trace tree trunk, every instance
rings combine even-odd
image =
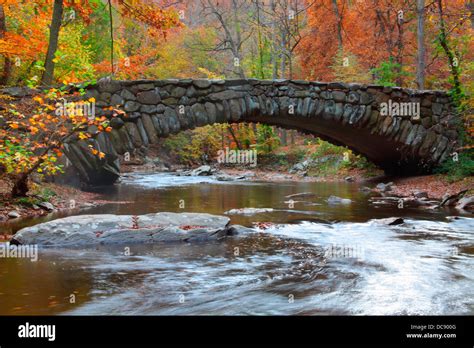
[[[473,28],[474,30],[474,0],[470,0],[468,4],[467,5],[469,12],[470,10],[470,14],[471,28]]]
[[[51,85],[53,81],[54,73],[54,68],[55,64],[54,61],[55,55],[58,45],[59,34],[62,22],[63,10],[63,0],[55,0],[54,3],[52,21],[51,20],[49,43],[46,57],[45,62],[45,69],[41,81],[41,85],[46,87]]]
[[[256,0],[256,6],[257,24],[257,28],[258,48],[259,66],[259,70],[258,75],[259,73],[259,78],[264,79],[265,79],[264,69],[263,48],[261,30],[260,13],[260,9],[259,0]]]
[[[453,88],[454,96],[454,102],[459,105],[462,97],[462,92],[460,78],[459,63],[456,57],[449,46],[447,36],[443,9],[442,0],[437,0],[439,18],[440,18],[439,26],[440,28],[440,33],[438,38],[441,45],[448,59],[449,64],[454,84]]]
[[[237,146],[238,150],[242,150],[241,144],[240,143],[237,138],[231,125],[229,125],[228,128],[228,130]]]
[[[28,183],[28,175],[22,174],[17,178],[15,182],[11,192],[12,197],[26,197],[27,194],[29,190]]]
[[[404,20],[402,19],[398,19],[400,20],[397,20],[398,31],[398,35],[397,46],[398,50],[397,54],[396,59],[398,65],[396,82],[397,86],[402,87],[403,85],[403,55],[404,45],[403,40],[404,30],[403,26],[404,24]]]
[[[1,76],[0,77],[0,85],[7,85],[7,83],[11,74],[12,67],[12,63],[9,57],[5,55],[4,58],[4,68]],[[3,5],[0,5],[0,38],[4,38],[6,31],[6,18],[5,14],[4,7]]]
[[[114,76],[116,70],[114,67],[114,39],[113,24],[112,5],[111,0],[108,0],[109,14],[110,33],[111,41],[111,75]]]
[[[425,10],[425,0],[417,0],[417,22],[418,26],[417,35],[418,50],[417,65],[417,73],[416,75],[418,87],[420,89],[425,89],[425,52],[426,52],[424,40],[425,35],[424,34]]]
[[[285,56],[286,48],[286,38],[284,33],[282,33],[281,36],[282,41],[281,42],[281,50],[280,57],[281,55],[280,66],[280,78],[284,79],[285,77],[286,79],[286,54]]]
[[[276,6],[274,0],[271,0],[270,5],[272,12],[272,16],[273,16],[271,24],[271,53],[272,75],[272,79],[275,79],[274,80],[278,78],[278,72],[276,50],[276,22],[275,24],[276,18]]]
[[[242,69],[241,50],[240,52],[242,42],[241,35],[240,24],[238,16],[238,11],[237,0],[232,0],[232,4],[233,18],[236,37],[235,47],[234,58],[238,58],[239,62],[238,70],[238,74],[239,78],[245,79],[245,74],[243,68]]]
[[[332,0],[333,8],[334,12],[336,16],[337,22],[337,31],[338,47],[341,51],[343,48],[342,29],[342,19],[340,15],[337,3],[337,0]]]
[[[287,130],[285,129],[280,129],[280,144],[283,146],[287,146]]]

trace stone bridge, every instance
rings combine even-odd
[[[347,146],[356,153],[363,155],[388,173],[400,175],[409,175],[427,173],[449,155],[457,145],[459,121],[446,91],[425,91],[369,85],[285,80],[263,80],[247,79],[225,80],[159,80],[119,81],[104,79],[95,84],[87,86],[85,98],[95,97],[96,101],[95,115],[113,116],[108,107],[117,106],[127,114],[111,120],[112,131],[89,140],[107,156],[100,160],[87,149],[87,141],[75,141],[65,145],[65,153],[84,181],[90,184],[111,184],[118,178],[120,171],[120,156],[157,142],[158,138],[196,127],[219,123],[252,122],[266,124],[313,134],[334,144]]]

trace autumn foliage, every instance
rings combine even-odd
[[[57,103],[68,95],[59,86],[87,81],[94,82],[103,77],[127,79],[204,78],[254,78],[267,79],[286,78],[367,83],[418,88],[419,39],[418,25],[420,18],[416,0],[293,0],[289,1],[205,0],[199,1],[137,0],[62,0],[63,10],[57,45],[54,55],[54,83],[59,87],[44,91],[36,90],[34,99],[23,100],[26,107],[6,96],[1,96],[0,141],[0,172],[6,172],[15,184],[15,194],[24,194],[27,189],[27,179],[33,172],[37,175],[54,174],[62,171],[59,162],[64,142],[75,138],[86,141],[101,132],[111,131],[107,119],[99,115],[92,118],[80,113],[57,115]],[[473,149],[474,69],[474,21],[472,1],[462,0],[425,1],[423,22],[425,51],[424,88],[450,90],[466,123],[463,150]],[[53,0],[0,0],[0,79],[4,85],[38,87],[44,72],[53,13]],[[295,134],[266,125],[218,125],[175,136],[164,142],[170,152],[187,164],[195,164],[212,156],[222,147],[256,148],[261,154],[271,154],[279,148],[295,142]],[[91,147],[91,152],[100,157],[105,155]],[[71,96],[80,101],[82,96]]]
[[[63,154],[64,143],[71,140],[85,140],[98,135],[99,133],[111,131],[108,119],[103,116],[92,116],[83,111],[85,103],[96,103],[93,98],[86,101],[68,102],[66,111],[62,106],[65,98],[73,97],[58,89],[51,89],[44,96],[36,95],[31,102],[34,107],[26,112],[21,111],[4,96],[1,101],[4,111],[1,116],[5,126],[0,127],[0,165],[12,179],[14,183],[12,196],[24,196],[28,191],[28,177],[34,173],[41,175],[54,175],[63,170],[58,160]],[[103,153],[89,145],[91,152],[101,158],[105,157]]]

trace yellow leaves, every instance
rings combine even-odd
[[[90,136],[90,135],[83,132],[80,132],[79,135],[79,139],[82,140],[88,139]]]
[[[30,126],[29,129],[31,133],[32,134],[34,135],[38,133],[39,131],[40,130],[36,127],[32,126]]]
[[[91,108],[88,104],[95,102],[95,98],[72,103],[74,107],[74,114],[70,117],[65,113],[59,115],[54,111],[58,108],[57,104],[63,107],[67,106],[67,99],[73,97],[68,92],[50,89],[43,94],[34,95],[29,101],[34,101],[33,108],[27,110],[24,115],[22,111],[26,108],[22,105],[16,109],[15,104],[5,107],[0,117],[5,118],[6,126],[0,129],[0,165],[5,168],[7,172],[20,174],[25,173],[39,163],[40,165],[34,171],[39,175],[52,175],[62,171],[60,166],[57,159],[64,155],[61,150],[64,140],[71,135],[75,135],[82,140],[86,140],[92,137],[100,126],[102,131],[109,131],[107,118],[102,115],[93,120],[88,118]],[[101,159],[105,158],[106,154],[94,148],[92,153]],[[92,122],[92,127],[87,127],[88,122]],[[64,100],[64,103],[55,103],[59,100]],[[10,101],[4,99],[2,105]]]
[[[39,104],[43,104],[44,102],[43,98],[39,97],[41,96],[36,96],[32,99],[35,101],[39,103]]]
[[[91,103],[95,103],[96,99],[93,97],[92,97],[87,100]]]

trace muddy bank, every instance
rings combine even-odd
[[[359,182],[359,183],[376,181],[378,177],[366,177],[362,171],[352,170],[354,171],[326,176],[304,176],[299,174],[261,169],[260,168],[256,169],[246,170],[230,168],[221,168],[220,172],[227,175],[236,177],[243,176],[248,176],[248,180],[255,181],[282,182],[286,181],[299,182]],[[251,175],[247,174],[251,173]]]
[[[50,183],[35,184],[28,197],[18,198],[11,198],[10,193],[10,184],[4,180],[0,180],[0,224],[7,221],[44,216],[52,213],[63,212],[94,207],[109,203],[111,202],[100,199],[101,195],[97,193],[82,191],[78,189],[66,186]],[[127,203],[125,202],[113,202],[116,203]]]
[[[390,179],[394,184],[392,187],[392,193],[397,196],[411,196],[416,191],[426,192],[428,198],[437,199],[442,199],[447,194],[456,194],[468,189],[467,194],[474,194],[474,177],[467,177],[460,181],[453,182],[449,182],[446,176],[440,175],[428,175],[426,176],[422,176]]]

